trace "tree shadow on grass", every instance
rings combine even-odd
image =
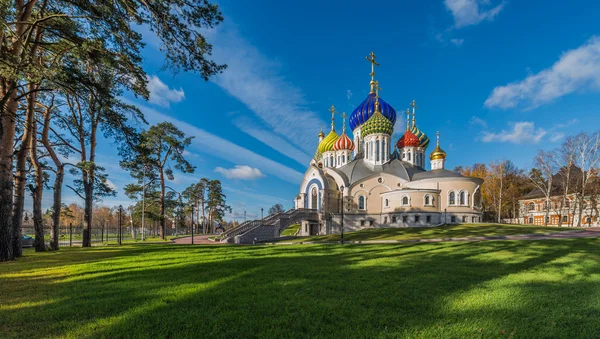
[[[573,251],[588,253],[599,250],[599,243],[577,239],[545,241],[347,246],[245,247],[214,248],[197,256],[189,254],[196,248],[179,248],[168,252],[170,259],[162,266],[156,266],[162,252],[158,249],[134,260],[135,269],[108,271],[101,275],[71,281],[57,282],[50,279],[35,283],[44,293],[36,294],[32,301],[41,302],[50,295],[54,301],[44,306],[23,307],[0,312],[0,319],[5,319],[3,336],[39,336],[148,337],[307,337],[440,336],[469,337],[482,327],[490,333],[517,329],[520,335],[537,336],[541,333],[551,336],[565,332],[540,332],[526,325],[532,323],[542,327],[545,310],[539,306],[554,305],[548,297],[552,295],[557,304],[572,303],[568,295],[560,296],[562,289],[575,289],[598,297],[598,283],[584,284],[576,276],[567,281],[537,282],[535,272],[561,277],[570,266],[560,266]],[[100,261],[91,263],[89,269],[93,270],[113,262],[117,265],[132,265],[106,258],[107,263]],[[583,319],[594,314],[591,304],[586,304],[576,316]],[[56,319],[40,330],[34,323],[40,316]],[[582,277],[593,275],[599,267],[591,264],[580,272]],[[486,301],[495,289],[504,293]],[[512,277],[526,275],[523,280],[512,281]],[[511,299],[511,292],[519,297],[518,303]],[[11,287],[16,281],[2,281]],[[513,255],[519,260],[503,260]]]

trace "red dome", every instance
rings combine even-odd
[[[333,148],[337,151],[344,150],[350,150],[350,151],[354,150],[354,144],[352,140],[344,133],[338,138],[338,139],[335,143]]]
[[[409,130],[407,130],[403,136],[398,140],[397,145],[398,149],[405,147],[420,147],[420,141],[418,137],[413,133]]]

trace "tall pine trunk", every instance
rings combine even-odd
[[[160,182],[161,186],[160,199],[160,231],[159,229],[161,239],[165,239],[166,226],[165,209],[165,182],[163,170],[161,167],[160,172]]]
[[[37,142],[36,138],[31,138],[30,143],[30,160],[32,164],[34,172],[34,184],[31,189],[33,201],[33,219],[35,234],[34,246],[37,253],[38,252],[45,251],[45,244],[42,211],[43,179],[43,171],[37,155]],[[32,130],[35,131],[36,122],[32,122]]]
[[[52,250],[59,250],[59,233],[60,219],[62,204],[61,196],[62,194],[62,186],[64,178],[64,165],[58,165],[54,183],[53,202],[53,213],[52,218],[53,222],[52,229],[52,237],[51,241],[50,246]]]
[[[6,261],[15,259],[14,247],[20,247],[21,240],[19,236],[14,234],[12,219],[13,195],[13,146],[15,134],[16,120],[16,113],[18,105],[14,82],[9,82],[3,79],[2,84],[2,92],[3,98],[7,97],[6,101],[0,103],[3,107],[0,106],[1,111],[0,122],[0,261]]]

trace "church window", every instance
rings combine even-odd
[[[317,209],[317,188],[315,187],[313,187],[311,193],[312,197],[311,198],[311,209]]]
[[[365,226],[365,221],[363,220],[361,220],[360,223],[361,226]]]
[[[466,205],[466,193],[463,191],[462,190],[459,194],[459,205],[463,206]]]
[[[534,218],[533,217],[529,217],[529,224],[533,224],[534,222]]]
[[[449,195],[449,205],[455,205],[455,192],[450,192]]]
[[[396,216],[392,216],[392,223],[396,223],[397,221],[397,217]]]
[[[462,217],[462,222],[465,223],[467,222],[467,217],[465,216]]]
[[[365,208],[365,197],[361,195],[360,197],[359,195],[358,202],[358,206],[360,210],[364,210]]]
[[[331,155],[330,158],[330,165],[331,167],[335,166],[335,159],[333,155]]]
[[[407,160],[410,161],[411,161],[411,154],[409,151],[407,154]]]
[[[405,196],[402,199],[402,205],[406,205],[405,206],[409,205],[409,198]]]
[[[384,220],[383,223],[386,224],[387,224],[388,220],[388,219],[387,215],[385,218],[384,216]]]
[[[451,223],[456,223],[456,216],[451,216]]]
[[[426,195],[425,198],[424,204],[427,206],[431,205],[431,197],[430,195]]]
[[[431,222],[431,216],[427,215],[429,216],[426,216],[426,222],[429,223]]]
[[[403,217],[402,215],[402,219],[403,223],[406,223],[408,220],[408,216],[404,215]]]
[[[402,155],[402,159],[405,159],[406,155],[407,154],[403,152]]]
[[[475,193],[473,198],[474,200],[474,206],[479,207],[481,206],[481,191],[478,189]]]
[[[338,155],[338,165],[341,164],[341,156]]]
[[[414,218],[416,223],[420,222],[420,216],[418,215],[417,214]]]
[[[346,158],[344,153],[342,156],[342,164],[346,163]]]
[[[562,222],[568,222],[568,215],[567,217],[566,215],[562,217]]]
[[[385,207],[389,207],[389,200],[387,199],[385,199]]]
[[[383,161],[387,161],[387,152],[388,154],[386,147],[386,141],[385,138],[382,142],[382,159]]]
[[[374,144],[373,140],[371,140],[370,145],[371,150],[370,155],[370,159],[373,160],[374,160]]]
[[[373,226],[374,222],[373,220],[369,220],[369,226]]]
[[[375,159],[378,163],[380,160],[380,150],[379,146],[380,144],[379,140],[376,140],[375,145],[375,152],[376,154]]]

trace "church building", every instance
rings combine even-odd
[[[407,109],[406,130],[397,141],[392,136],[397,117],[396,110],[379,96],[379,83],[375,79],[376,56],[372,52],[367,58],[371,64],[370,94],[349,116],[350,134],[346,130],[346,116],[343,112],[341,134],[336,133],[335,123],[336,107],[331,107],[331,129],[326,136],[321,130],[318,146],[306,172],[295,200],[295,209],[308,209],[317,211],[318,220],[302,220],[302,227],[299,235],[309,235],[339,233],[343,222],[344,231],[352,231],[366,228],[383,227],[412,227],[433,226],[452,223],[481,223],[481,189],[482,179],[463,176],[453,171],[445,169],[446,154],[440,146],[440,136],[437,132],[435,148],[429,154],[429,165],[427,161],[427,150],[431,140],[417,127],[416,118],[417,105],[413,99],[410,105],[413,110]]]

